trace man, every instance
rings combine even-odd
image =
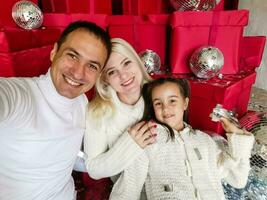
[[[110,53],[111,46],[109,35],[103,30],[94,24],[87,22],[79,21],[71,24],[66,28],[51,52],[50,56],[52,63],[48,73],[39,77],[31,78],[0,78],[0,200],[71,200],[76,198],[73,181],[71,174],[75,160],[80,148],[85,128],[85,112],[87,101],[84,93],[93,87]]]

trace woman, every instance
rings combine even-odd
[[[112,41],[112,51],[109,59],[96,84],[97,93],[95,97],[90,103],[87,116],[86,132],[84,142],[84,150],[88,157],[85,162],[86,168],[90,176],[95,179],[100,179],[105,177],[109,177],[117,175],[127,167],[140,155],[144,153],[143,148],[155,141],[155,130],[154,123],[144,121],[137,123],[142,117],[144,106],[144,102],[141,96],[141,89],[143,84],[151,80],[150,76],[146,72],[143,64],[136,52],[126,41],[115,37]]]

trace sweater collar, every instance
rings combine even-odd
[[[138,101],[133,105],[126,104],[120,101],[120,100],[115,90],[111,89],[112,99],[114,100],[114,104],[119,108],[126,111],[127,112],[131,111],[135,111],[135,110],[139,112],[141,109],[141,113],[143,112],[144,106],[144,101],[142,97],[140,97]]]

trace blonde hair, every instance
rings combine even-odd
[[[113,90],[105,81],[105,66],[96,82],[96,94],[95,96],[90,103],[89,109],[89,113],[92,117],[94,119],[99,119],[100,117],[113,115],[115,112],[114,103],[112,93],[111,89],[112,90]],[[111,39],[112,48],[111,52],[115,52],[120,54],[128,58],[137,64],[141,70],[143,77],[142,85],[152,80],[150,76],[146,71],[143,63],[140,58],[136,52],[130,44],[124,40],[119,38],[115,38]]]

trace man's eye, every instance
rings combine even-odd
[[[99,70],[97,69],[99,68],[94,65],[89,65],[89,69],[90,68],[96,71]]]
[[[77,57],[75,54],[68,53],[67,55],[73,59],[75,59],[76,61]]]

